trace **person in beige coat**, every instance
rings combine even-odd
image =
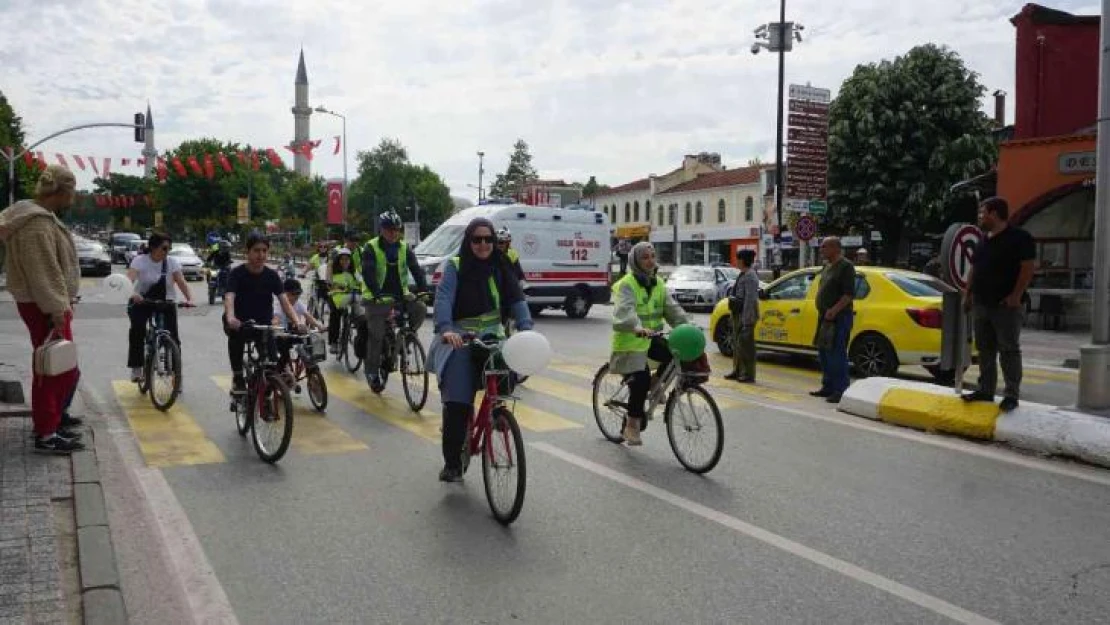
[[[80,275],[76,250],[70,233],[57,216],[74,202],[76,181],[73,174],[62,166],[51,165],[39,176],[33,200],[22,200],[0,212],[0,239],[4,240],[7,287],[16,302],[20,315],[28,329],[33,347],[37,348],[55,334],[72,341],[72,304],[77,298]],[[70,429],[76,423],[62,423],[62,416],[77,383],[78,373],[76,369],[57,376],[34,376],[32,383],[32,415],[35,433],[35,450],[46,453],[69,453],[83,448],[79,435]]]

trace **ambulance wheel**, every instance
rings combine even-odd
[[[538,305],[529,305],[529,312],[532,317],[538,317],[544,311],[545,307]]]
[[[584,291],[579,291],[574,294],[567,296],[564,303],[564,309],[568,317],[574,319],[586,318],[591,307],[591,303],[589,298]]]

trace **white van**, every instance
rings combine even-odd
[[[517,204],[488,204],[462,210],[441,225],[413,250],[431,286],[438,283],[441,263],[457,254],[466,227],[475,218],[482,217],[490,220],[497,228],[508,227],[512,235],[513,246],[518,252],[526,283],[525,293],[532,315],[538,315],[544,308],[562,308],[570,318],[584,318],[594,303],[608,303],[610,296],[608,265],[611,256],[609,227],[603,214],[589,208],[555,208]]]

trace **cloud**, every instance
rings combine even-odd
[[[684,153],[717,150],[731,167],[755,157],[773,160],[777,64],[772,54],[751,55],[752,29],[777,18],[777,4],[756,0],[628,0],[620,3],[589,0],[450,0],[267,2],[244,0],[107,0],[71,1],[14,0],[0,5],[0,22],[28,26],[6,31],[0,61],[5,70],[1,87],[35,139],[74,123],[128,120],[151,101],[161,150],[191,138],[212,137],[278,148],[293,139],[293,86],[298,50],[304,46],[313,106],[322,105],[347,115],[351,171],[357,150],[372,148],[383,136],[400,138],[415,161],[428,164],[445,178],[455,195],[474,194],[466,185],[477,183],[477,150],[485,151],[487,173],[502,171],[516,137],[529,141],[541,175],[618,184],[675,167]],[[1013,95],[1014,31],[1008,19],[1022,8],[1022,1],[932,0],[927,9],[909,0],[792,0],[787,18],[805,24],[804,39],[787,57],[787,80],[835,89],[857,64],[891,58],[920,43],[944,43],[959,52],[989,90],[1000,88]],[[62,136],[41,147],[45,152],[135,158],[140,150],[126,130],[101,129]],[[342,131],[339,119],[314,114],[311,136],[327,140]],[[324,149],[313,162],[313,171],[329,177],[342,175],[341,159]],[[1055,7],[1079,13],[1098,13],[1098,4],[1089,0],[1060,0]]]

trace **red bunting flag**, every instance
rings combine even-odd
[[[96,175],[99,176],[99,170],[97,166],[95,157],[87,157],[90,165]]]
[[[171,162],[174,169],[177,174],[182,177],[187,177],[188,174],[184,166],[179,158],[174,157]]]
[[[266,153],[269,159],[270,164],[274,167],[280,167],[285,166],[279,155],[273,148],[267,148]]]
[[[42,151],[36,152],[37,165],[41,170],[45,171],[48,166],[46,162],[44,154]]]
[[[69,167],[64,154],[56,153],[56,158],[61,166],[68,169]]]
[[[85,171],[85,165],[83,160],[81,156],[74,155],[73,157],[76,164],[81,171]]]
[[[196,156],[194,155],[189,155],[186,160],[188,165],[190,169],[194,174],[198,176],[202,176],[204,172]]]
[[[204,166],[205,176],[209,179],[214,179],[215,172],[212,155],[210,154],[204,154]]]
[[[341,147],[341,136],[338,135],[334,137],[335,143],[333,150],[333,155],[339,154]]]
[[[29,152],[25,152],[23,155],[23,159],[25,163],[28,167],[34,167],[34,157],[33,153]]]
[[[229,173],[233,171],[231,164],[227,157],[221,152],[217,154],[218,161],[225,172]]]
[[[103,165],[101,171],[103,177],[107,178],[110,176],[111,162],[112,159],[109,157],[105,157],[103,161]]]
[[[166,162],[164,158],[158,158],[156,168],[157,173],[157,177],[159,181],[165,181],[168,175],[168,170]]]

